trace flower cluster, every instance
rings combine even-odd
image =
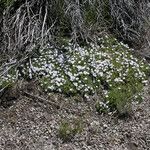
[[[146,82],[146,74],[149,70],[149,66],[144,63],[144,60],[140,60],[132,55],[128,46],[122,43],[117,42],[115,38],[105,36],[104,38],[99,38],[97,42],[98,44],[91,43],[87,46],[82,47],[78,45],[74,46],[69,40],[66,45],[62,45],[59,49],[52,46],[48,45],[46,49],[40,51],[40,56],[38,57],[31,58],[29,62],[22,66],[22,73],[31,79],[35,77],[39,79],[40,84],[46,92],[61,92],[67,94],[74,94],[91,95],[95,93],[99,90],[102,90],[103,93],[107,102],[113,103],[117,103],[127,98],[127,99],[137,92],[140,92],[143,86]],[[23,75],[19,73],[20,78]]]

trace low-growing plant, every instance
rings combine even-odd
[[[85,46],[75,45],[69,40],[65,40],[65,46],[63,43],[59,49],[49,45],[48,44],[46,49],[39,50],[40,56],[35,56],[30,59],[30,61],[22,66],[22,73],[18,74],[19,78],[23,76],[31,79],[38,78],[41,87],[47,92],[60,92],[64,94],[70,95],[74,95],[79,94],[86,97],[86,96],[95,94],[99,90],[103,93],[104,97],[104,101],[96,103],[97,111],[99,107],[100,112],[107,111],[104,106],[106,105],[108,110],[117,109],[119,113],[124,112],[124,109],[127,103],[130,103],[133,95],[139,94],[142,90],[147,81],[147,75],[150,69],[149,65],[146,64],[144,59],[141,60],[132,55],[128,46],[118,41],[112,37],[105,36],[96,40],[98,44],[92,43],[92,42]]]
[[[71,140],[76,134],[81,133],[83,129],[82,125],[81,120],[79,120],[75,119],[73,122],[63,121],[60,125],[60,126],[58,130],[58,136],[65,142]]]
[[[14,0],[1,0],[0,2],[0,6],[1,8],[3,4],[3,9],[10,6],[12,3],[13,5]]]
[[[2,90],[6,88],[12,87],[15,83],[17,79],[17,71],[15,67],[13,67],[7,71],[6,72],[6,73],[1,76],[0,77],[0,90]]]
[[[108,102],[103,102],[98,100],[95,104],[96,111],[101,114],[102,113],[108,113],[109,109],[109,107]]]

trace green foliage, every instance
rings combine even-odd
[[[1,6],[2,4],[4,8],[5,8],[13,4],[14,0],[1,0],[0,3]]]
[[[70,123],[71,122],[63,121],[60,125],[60,126],[58,130],[58,136],[65,142],[71,140],[76,134],[81,133],[83,129],[82,125],[81,120],[76,120],[75,118],[74,122]]]
[[[106,24],[108,28],[112,22],[110,11],[109,1],[108,0],[104,1],[95,0],[97,1],[95,1],[86,1],[83,6],[83,17],[85,21],[86,26],[92,28],[90,27],[94,27],[94,30],[98,30],[101,26],[101,30],[102,28],[106,28]]]
[[[17,79],[17,74],[16,76],[17,71],[13,66],[11,69],[2,76],[0,78],[0,89],[8,88],[14,86],[15,83]]]
[[[67,39],[64,39],[60,48],[58,50],[52,46],[48,46],[45,50],[40,50],[40,56],[35,57],[31,58],[30,62],[23,65],[22,68],[22,74],[17,74],[21,77],[26,77],[29,79],[38,78],[40,85],[46,93],[53,92],[60,92],[64,94],[71,95],[73,96],[79,94],[86,97],[93,95],[99,91],[103,94],[104,101],[97,101],[96,106],[97,111],[102,112],[107,112],[111,110],[117,109],[119,113],[126,112],[126,105],[131,103],[132,97],[140,93],[147,81],[147,74],[150,70],[149,65],[146,64],[144,60],[140,60],[132,55],[128,46],[122,43],[119,43],[116,39],[112,37],[105,36],[96,40],[98,44],[91,43],[87,46],[82,47],[78,45],[75,47],[73,43]]]
[[[88,4],[88,1],[86,5],[85,3],[85,18],[87,25],[90,25],[96,23],[97,19],[97,14],[96,7],[97,6]]]
[[[96,111],[101,114],[102,113],[108,113],[109,111],[109,106],[108,102],[106,103],[107,102],[102,102],[98,100],[95,104]]]

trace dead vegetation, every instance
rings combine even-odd
[[[93,0],[91,1],[85,0],[81,1],[77,0],[73,1],[67,0],[58,0],[54,1],[50,0],[18,0],[14,1],[10,0],[6,4],[5,0],[0,2],[1,6],[1,15],[2,17],[0,33],[1,35],[0,47],[0,51],[8,55],[8,60],[16,58],[20,59],[25,55],[29,55],[35,53],[40,49],[45,48],[47,44],[56,45],[56,38],[61,37],[69,36],[76,42],[83,41],[94,40],[95,37],[105,31],[111,30],[118,37],[132,45],[142,45],[142,43],[145,39],[145,34],[149,28],[149,17],[150,9],[148,0],[138,1],[125,1],[101,0],[97,1]],[[148,35],[147,37],[149,42]]]

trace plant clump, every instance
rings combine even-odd
[[[48,44],[46,49],[39,50],[39,55],[34,55],[36,56],[30,58],[29,61],[21,66],[22,68],[18,74],[18,78],[27,77],[25,78],[31,79],[38,78],[40,85],[46,93],[53,92],[58,92],[69,95],[74,95],[79,94],[87,98],[91,95],[93,95],[101,90],[104,102],[97,102],[96,106],[97,110],[101,111],[105,111],[112,110],[112,107],[116,109],[120,112],[125,111],[124,109],[127,103],[129,103],[134,96],[138,94],[138,100],[141,95],[139,94],[147,82],[147,74],[150,70],[149,66],[144,61],[144,59],[140,60],[132,55],[128,46],[122,43],[119,43],[116,39],[112,37],[105,36],[102,38],[97,39],[97,44],[91,43],[85,46],[74,45],[70,40],[65,39],[65,43],[63,43],[59,49],[52,46]]]
[[[76,119],[72,122],[63,121],[60,125],[58,131],[58,136],[65,142],[70,140],[77,134],[81,133],[83,129],[82,122],[81,120]]]
[[[11,87],[13,86],[18,79],[18,70],[14,67],[13,67],[10,69],[6,68],[9,70],[4,73],[6,74],[1,75],[0,78],[0,91],[1,91],[6,88]]]

